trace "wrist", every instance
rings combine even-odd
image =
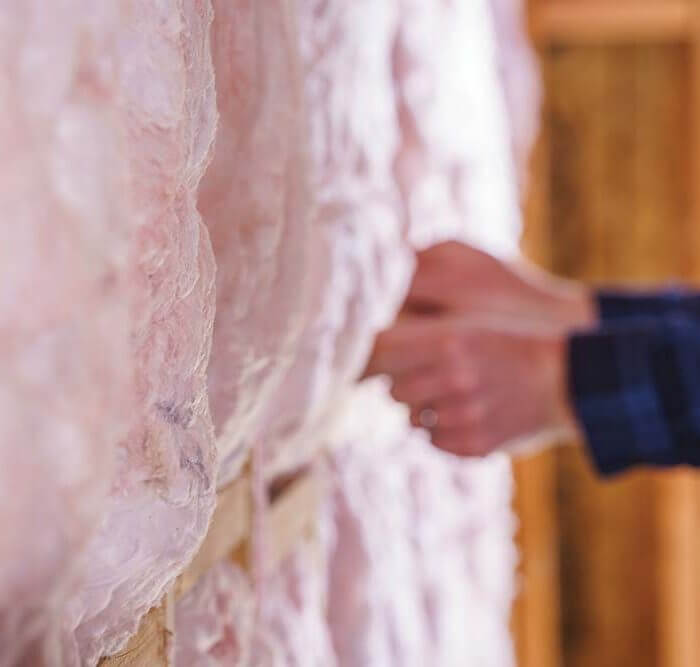
[[[552,291],[550,295],[554,317],[559,324],[563,333],[567,334],[575,330],[588,329],[594,328],[599,322],[599,316],[598,309],[593,291],[589,288],[577,285],[563,284]]]
[[[551,420],[553,428],[578,436],[581,431],[571,398],[571,394],[569,386],[569,366],[568,362],[569,338],[567,333],[563,332],[548,338],[544,344],[542,367],[546,376],[545,381],[550,390]]]

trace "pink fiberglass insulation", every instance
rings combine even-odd
[[[265,579],[262,598],[257,598],[232,565],[221,566],[228,575],[223,577],[218,569],[204,577],[200,585],[181,602],[178,611],[176,666],[213,667],[422,667],[426,665],[504,667],[514,664],[509,628],[512,577],[516,556],[512,541],[514,522],[510,509],[509,461],[504,456],[477,463],[452,459],[432,448],[424,432],[407,430],[405,409],[392,401],[382,381],[365,381],[346,403],[345,418],[336,422],[336,431],[328,434],[337,447],[331,459],[331,472],[325,476],[330,495],[324,498],[316,542],[303,542],[283,565]],[[251,631],[252,607],[260,605],[255,629]]]
[[[222,484],[236,475],[250,447],[259,439],[261,425],[284,370],[290,364],[299,341],[306,290],[306,253],[309,242],[309,217],[303,105],[296,19],[291,12],[292,4],[284,1],[215,0],[212,44],[220,118],[214,159],[202,184],[199,205],[210,232],[217,263],[217,307],[209,382],[212,409],[222,466],[220,480]]]
[[[306,462],[324,444],[324,430],[366,363],[375,334],[391,322],[403,298],[412,267],[412,255],[405,237],[405,225],[393,172],[399,142],[390,56],[399,19],[396,2],[304,0],[297,2],[309,141],[312,210],[309,267],[311,296],[304,314],[304,333],[293,352],[293,364],[268,408],[267,453],[266,475],[273,476]]]
[[[175,650],[174,654],[175,664],[180,667],[216,667],[223,664],[229,667],[249,667],[252,660],[255,601],[252,589],[245,574],[234,563],[222,562],[204,576],[198,583],[178,604],[176,614]]]
[[[309,539],[301,542],[264,582],[265,595],[261,601],[255,594],[245,574],[233,563],[223,562],[207,574],[178,604],[176,618],[175,667],[334,667],[335,659],[325,612],[326,604],[327,569],[324,552],[318,540]]]
[[[326,607],[327,569],[324,554],[317,539],[311,539],[298,544],[293,552],[269,578],[265,583],[251,665],[262,667],[337,667],[325,611]]]
[[[124,197],[126,166],[121,121],[115,103],[118,87],[116,37],[123,18],[119,3],[97,4],[87,0],[65,0],[49,3],[32,0],[9,0],[0,4],[0,144],[2,151],[0,195],[0,363],[0,666],[58,664],[61,608],[77,574],[78,557],[105,506],[116,445],[131,424],[133,360],[129,350],[129,302],[132,291],[126,280],[128,242],[134,223]]]
[[[514,570],[509,465],[503,456],[477,462],[455,461],[431,449],[377,380],[357,384],[376,332],[395,317],[410,277],[412,248],[450,237],[474,240],[498,252],[515,252],[519,227],[518,175],[531,134],[536,81],[516,26],[517,2],[376,0],[213,0],[202,0],[116,0],[112,3],[62,0],[49,7],[11,0],[0,8],[0,141],[10,157],[0,191],[0,209],[9,221],[0,250],[3,377],[0,383],[0,521],[0,665],[89,665],[121,647],[199,547],[213,509],[215,488],[237,474],[250,448],[265,445],[266,478],[296,468],[324,448],[333,451],[317,546],[304,543],[278,568],[263,573],[256,596],[243,575],[227,564],[214,570],[179,604],[177,660],[182,667],[472,665],[506,667],[513,662],[507,624]],[[215,436],[223,471],[217,480]]]
[[[264,578],[262,597],[254,592],[246,575],[233,563],[223,562],[204,576],[196,586],[178,604],[176,618],[175,667],[335,667],[336,661],[326,614],[327,564],[327,540],[329,512],[325,511],[319,519],[316,535],[301,541],[285,559]]]
[[[210,158],[216,120],[215,92],[209,44],[209,27],[213,12],[207,0],[141,0],[129,3],[128,21],[118,38],[120,97],[128,148],[129,184],[124,196],[132,201],[137,225],[129,253],[129,279],[135,295],[131,303],[131,353],[135,361],[136,423],[120,444],[108,503],[98,531],[89,543],[82,566],[82,582],[65,613],[67,649],[75,654],[68,664],[94,665],[100,656],[118,650],[195,553],[207,529],[214,503],[216,474],[213,429],[209,413],[206,378],[214,313],[214,262],[208,235],[195,206],[199,182]]]
[[[305,331],[293,353],[293,365],[270,404],[267,440],[268,477],[304,462],[319,446],[334,411],[361,371],[375,333],[394,317],[410,270],[404,221],[410,221],[411,239],[420,246],[449,237],[475,241],[501,254],[515,252],[520,222],[516,176],[525,166],[514,163],[511,143],[528,150],[534,134],[538,93],[536,73],[520,21],[519,5],[513,0],[497,0],[500,32],[495,34],[489,2],[447,4],[408,0],[380,3],[307,0],[299,3],[299,28],[310,139],[310,161],[313,209],[308,265],[312,293],[305,313]]]
[[[498,455],[483,461],[457,461],[429,448],[426,435],[409,427],[406,413],[369,382],[346,400],[344,422],[329,441],[346,443],[334,457],[338,474],[336,544],[330,563],[329,615],[339,666],[474,665],[505,667],[515,663],[508,629],[516,558],[512,542],[514,523],[510,508],[511,476],[508,459]],[[395,171],[409,221],[411,241],[419,246],[454,238],[474,241],[498,253],[516,253],[520,221],[517,170],[512,149],[513,135],[518,129],[510,125],[491,8],[488,2],[449,3],[400,0],[401,20],[391,55],[395,78],[396,101],[401,137]]]
[[[448,457],[431,447],[424,432],[408,429],[406,410],[392,401],[381,381],[366,381],[349,401],[345,424],[338,424],[341,446],[332,457],[336,475],[334,503],[335,539],[329,542],[328,618],[339,667],[422,667],[426,665],[454,666],[507,667],[514,664],[509,624],[516,556],[512,541],[514,522],[510,509],[510,464],[505,456],[478,462],[461,461]]]
[[[263,587],[264,594],[259,600],[259,614],[254,637],[251,663],[245,667],[337,667],[326,615],[327,563],[326,553],[321,547],[324,527],[319,523],[315,536],[300,541],[278,567],[266,577]]]
[[[537,62],[525,28],[526,13],[525,0],[490,0],[494,22],[499,67],[510,125],[512,149],[522,190],[527,182],[528,161],[539,127],[540,100],[542,93]]]
[[[294,664],[294,628],[307,623],[330,630],[334,655],[328,658],[326,631],[303,643],[308,656],[320,655],[342,667],[385,667],[434,664],[506,667],[514,662],[508,627],[514,581],[513,519],[510,508],[511,478],[508,459],[499,455],[483,461],[457,461],[430,448],[425,433],[411,429],[405,410],[392,402],[380,381],[355,384],[376,328],[395,316],[410,268],[406,233],[417,246],[448,238],[471,239],[499,253],[515,253],[520,222],[516,163],[512,146],[519,129],[510,125],[498,44],[489,2],[449,3],[408,0],[377,2],[310,1],[297,4],[310,144],[312,231],[310,239],[311,295],[299,346],[290,349],[293,363],[277,393],[268,394],[267,475],[294,467],[323,447],[332,449],[332,498],[324,505],[334,527],[323,541],[325,568],[301,559],[288,587],[262,586],[261,609],[287,608],[281,642],[256,643],[258,664]],[[304,598],[297,608],[285,607],[286,594],[320,575],[324,573],[316,596]],[[259,617],[255,636],[276,636],[270,616]],[[211,666],[236,665],[208,654]]]
[[[490,4],[487,0],[454,3],[401,0],[403,18],[394,53],[399,117],[403,141],[397,164],[397,176],[410,215],[412,241],[421,248],[444,239],[457,238],[475,242],[494,252],[512,254],[516,252],[520,228],[519,194],[512,148],[514,129],[510,124],[500,68],[500,53],[494,29]]]
[[[328,550],[325,546],[332,534],[329,511],[316,513],[316,521],[307,535],[299,540],[277,566],[267,568],[257,586],[258,615],[254,638],[251,667],[337,667],[326,615],[328,576]],[[318,496],[322,507],[327,507],[330,497],[329,470],[324,461],[318,460],[307,473],[314,477]]]

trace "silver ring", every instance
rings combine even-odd
[[[431,430],[437,427],[439,419],[436,411],[432,408],[424,408],[419,414],[419,422],[422,427]]]

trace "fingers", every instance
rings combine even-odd
[[[488,312],[494,296],[493,292],[496,287],[502,292],[506,286],[513,290],[517,284],[512,268],[500,260],[470,245],[456,242],[447,242],[417,254],[417,267],[405,307],[410,312],[463,312],[467,310],[482,309]]]
[[[436,266],[442,270],[449,270],[453,264],[457,264],[462,265],[477,262],[491,262],[496,261],[491,255],[469,244],[456,241],[446,241],[448,242],[439,243],[417,253],[416,257],[419,269],[428,266]]]
[[[437,267],[420,267],[415,274],[404,307],[408,311],[425,312],[429,315],[431,311],[438,313],[446,309],[450,303],[450,296],[452,289],[449,283],[449,277]]]
[[[378,335],[373,354],[365,374],[370,375],[385,373],[397,377],[419,369],[438,365],[439,360],[449,357],[453,360],[462,354],[459,327],[447,319],[438,323],[433,320],[421,320],[409,319],[397,322],[392,328]]]
[[[495,430],[490,418],[491,414],[487,404],[476,395],[463,394],[450,396],[433,404],[428,407],[415,405],[411,405],[411,422],[415,427],[429,430],[432,443],[440,449],[457,456],[486,456],[496,449],[497,442],[491,437]],[[423,414],[428,408],[430,412],[431,424],[424,423]]]
[[[488,413],[486,402],[477,395],[461,394],[450,396],[435,403],[427,403],[420,406],[414,404],[411,408],[411,423],[417,427],[423,427],[422,413],[428,404],[435,415],[434,420],[436,428],[447,429],[466,429],[474,432],[485,420]]]
[[[463,457],[483,457],[489,455],[496,449],[497,445],[488,438],[463,428],[436,428],[431,431],[431,439],[433,444],[441,450],[456,456]]]
[[[463,267],[463,253],[469,253],[469,247],[456,242],[448,242],[439,244],[417,254],[417,266],[405,306],[407,310],[418,312],[430,312],[437,313],[449,307],[454,297],[453,291],[460,282],[456,277],[456,272]]]
[[[460,363],[456,363],[452,366],[443,366],[436,368],[422,369],[395,377],[391,390],[392,396],[398,401],[414,407],[417,411],[427,406],[436,409],[436,405],[441,405],[445,398],[445,405],[449,405],[449,396],[464,396],[475,390],[476,384],[474,375],[467,367]],[[457,407],[451,407],[451,411],[457,411]]]

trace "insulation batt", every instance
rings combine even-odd
[[[337,667],[325,611],[327,606],[327,551],[324,547],[332,530],[330,512],[324,512],[319,518],[317,538],[302,541],[281,564],[268,572],[264,585],[265,594],[262,599],[256,595],[246,576],[233,562],[223,562],[205,576],[177,606],[175,644],[175,665],[197,667]],[[329,471],[321,464],[315,472],[319,477],[319,484],[328,491]]]
[[[110,2],[7,0],[0,7],[0,142],[7,157],[1,181],[0,306],[3,375],[0,389],[0,667],[89,666],[123,647],[143,616],[193,557],[207,529],[218,487],[237,475],[251,448],[271,479],[331,449],[317,542],[303,543],[281,566],[263,572],[258,591],[233,565],[221,564],[177,608],[179,666],[378,667],[467,664],[506,667],[513,663],[507,624],[514,579],[508,460],[457,462],[433,450],[378,380],[357,384],[376,333],[396,316],[410,279],[413,249],[446,238],[472,239],[497,252],[515,252],[519,223],[517,182],[534,126],[529,108],[538,95],[525,42],[517,37],[517,1],[333,0],[114,0]]]
[[[212,30],[212,46],[220,117],[216,139],[216,154],[200,188],[199,207],[209,228],[217,263],[217,307],[209,382],[212,409],[221,461],[220,485],[236,476],[258,436],[267,410],[300,341],[306,297],[306,254],[310,238],[310,201],[308,195],[307,145],[304,140],[303,92],[297,31],[288,1],[214,0],[215,18]]]
[[[213,428],[209,412],[206,378],[214,313],[214,261],[208,235],[196,208],[197,186],[210,160],[216,120],[215,92],[209,42],[212,9],[207,0],[131,0],[127,24],[118,32],[119,100],[127,143],[128,191],[136,224],[128,255],[128,281],[135,290],[130,305],[130,341],[135,370],[136,421],[116,449],[116,466],[101,523],[87,546],[81,569],[81,584],[65,610],[66,664],[95,665],[99,657],[122,648],[142,617],[156,603],[197,550],[206,531],[215,500],[216,465]]]
[[[270,593],[256,613],[255,596],[245,573],[233,563],[223,562],[210,572],[198,584],[177,606],[176,625],[175,664],[190,667],[217,667],[221,665],[240,667],[335,667],[336,663],[325,615],[326,570],[317,542],[305,541],[271,575],[266,585]]]
[[[335,454],[337,540],[330,559],[329,618],[339,665],[347,667],[398,665],[483,665],[502,667],[515,664],[508,630],[516,555],[512,542],[514,523],[510,508],[511,476],[508,460],[501,455],[477,462],[455,460],[430,448],[425,433],[410,429],[404,409],[396,407],[378,382],[365,382],[346,400],[344,420],[330,440],[344,444]],[[524,39],[512,40],[505,31],[497,32],[489,2],[444,3],[401,0],[401,18],[392,54],[401,142],[395,172],[409,222],[410,239],[418,248],[450,237],[475,242],[498,254],[514,254],[520,225],[518,175],[525,168],[518,160],[532,140],[532,125],[511,125],[506,89],[516,62],[524,72],[523,80],[533,83],[528,96],[521,87],[522,113],[532,119],[537,105],[536,76],[528,69],[534,61]],[[520,5],[499,2],[501,24],[518,33]]]
[[[334,456],[335,494],[332,505],[336,535],[330,546],[328,618],[339,667],[464,666],[506,667],[514,664],[509,625],[516,553],[512,541],[514,522],[510,508],[511,487],[509,462],[504,456],[477,462],[455,460],[432,449],[425,432],[408,430],[406,409],[393,403],[381,381],[370,381],[358,388],[350,401],[346,423],[338,423],[341,447]]]
[[[198,665],[315,665],[315,655],[338,667],[446,666],[469,665],[506,667],[515,663],[508,628],[516,556],[512,541],[514,522],[510,508],[512,485],[509,461],[501,455],[479,462],[455,460],[431,449],[425,433],[411,428],[405,410],[393,403],[380,379],[356,384],[376,330],[395,317],[411,270],[409,249],[452,238],[469,240],[501,254],[515,254],[520,224],[518,181],[535,124],[510,122],[514,99],[520,100],[523,115],[534,119],[538,92],[531,56],[524,38],[512,39],[520,28],[518,2],[499,1],[497,22],[487,0],[467,2],[300,0],[297,5],[309,133],[312,211],[310,247],[311,297],[304,318],[304,331],[283,382],[265,405],[270,425],[265,442],[268,477],[296,467],[321,449],[331,449],[330,493],[323,506],[322,563],[300,552],[292,557],[297,567],[267,575],[259,608],[280,610],[281,628],[261,610],[255,634],[270,639],[258,644],[257,661],[220,659],[201,641]],[[192,608],[207,608],[207,585],[213,595],[226,597],[226,582],[203,582],[200,599],[186,602]],[[319,630],[303,645],[307,660],[296,658],[294,637],[304,637],[312,615]],[[182,613],[180,643],[194,656],[188,618]],[[317,597],[289,596],[312,581],[320,581]],[[515,97],[512,88],[519,69],[525,76]],[[252,591],[238,589],[228,595],[257,598]],[[235,632],[236,622],[219,618],[219,632],[228,625]],[[328,631],[333,653],[328,656]]]
[[[491,4],[486,0],[448,3],[436,1],[401,0],[403,18],[394,53],[399,119],[403,140],[397,163],[397,176],[407,208],[411,226],[411,241],[419,247],[454,238],[475,243],[496,254],[515,254],[520,228],[519,192],[517,186],[517,169],[511,148],[513,141],[500,67],[501,53],[495,32]],[[517,9],[512,1],[510,11]]]
[[[304,316],[304,333],[294,351],[294,363],[269,405],[266,444],[266,473],[269,478],[305,463],[324,443],[324,431],[333,416],[332,408],[343,404],[343,398],[365,366],[375,335],[391,322],[403,298],[412,268],[412,252],[407,242],[399,192],[392,172],[400,140],[396,119],[390,54],[399,19],[396,2],[304,0],[297,3],[299,40],[303,66],[310,162],[310,181],[313,198],[309,262],[311,294]]]
[[[325,612],[326,608],[327,569],[326,554],[320,549],[318,541],[308,540],[297,546],[294,551],[271,575],[266,583],[265,591],[255,637],[252,666],[267,667],[336,667],[337,663]]]
[[[191,667],[215,667],[219,665],[245,666],[251,665],[255,614],[254,596],[246,575],[234,563],[222,562],[209,572],[198,583],[176,607],[176,637],[175,658],[176,664]]]
[[[90,0],[6,0],[0,4],[0,137],[3,155],[0,184],[0,491],[0,666],[60,664],[60,611],[78,578],[79,556],[105,508],[117,445],[131,426],[134,360],[130,350],[130,303],[134,288],[128,279],[128,242],[134,231],[134,218],[124,195],[127,185],[127,166],[121,116],[118,110],[117,39],[123,18],[120,3],[95,3]]]
[[[332,533],[331,517],[328,512],[319,513],[314,536],[299,541],[290,555],[274,568],[269,568],[258,595],[259,614],[253,639],[253,657],[250,667],[338,667],[326,616],[327,594],[328,550],[324,547]],[[309,474],[315,476],[320,496],[327,498],[331,489],[328,484],[330,471],[323,461],[318,461]]]
[[[522,193],[527,185],[527,169],[531,151],[539,128],[540,103],[542,95],[541,85],[535,54],[528,41],[528,37],[525,28],[525,7],[524,0],[490,0],[493,13],[496,38],[497,56],[511,130],[511,144]]]

